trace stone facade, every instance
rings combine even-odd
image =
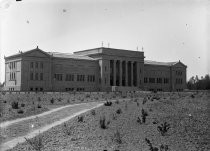
[[[37,47],[37,48],[26,52],[22,52],[5,58],[5,90],[16,91],[90,91],[111,91],[113,87],[123,90],[147,90],[170,91],[180,91],[186,88],[186,67],[182,62],[165,63],[146,61],[144,59],[144,53],[139,51],[135,51],[107,48],[102,47],[98,48],[74,52],[74,54],[69,54],[53,52],[45,52]]]

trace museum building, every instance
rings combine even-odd
[[[37,48],[24,52],[20,52],[11,56],[5,57],[5,84],[4,89],[10,91],[101,91],[124,90],[129,90],[127,91],[136,90],[165,91],[183,91],[186,87],[186,65],[179,61],[175,62],[160,62],[144,60],[144,52],[102,47],[74,52],[73,54],[68,53],[50,52],[46,52],[38,48],[38,45]]]

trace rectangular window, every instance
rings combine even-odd
[[[34,67],[34,63],[32,61],[30,64],[31,69],[32,68]]]
[[[54,79],[58,81],[62,81],[62,74],[54,74]]]
[[[30,80],[33,80],[33,72],[31,72],[30,75]]]
[[[43,62],[40,62],[40,68],[43,69]]]
[[[38,68],[38,62],[36,62],[36,68]]]
[[[148,78],[144,78],[144,83],[148,83]]]
[[[43,73],[40,73],[40,80],[43,80]]]
[[[38,73],[36,73],[35,76],[35,80],[38,80]]]

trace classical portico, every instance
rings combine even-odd
[[[142,71],[144,66],[144,56],[143,52],[137,51],[123,50],[119,49],[107,48],[102,47],[100,48],[93,49],[81,51],[74,52],[79,55],[86,55],[88,56],[99,60],[99,64],[101,72],[100,73],[100,78],[101,76],[100,82],[102,90],[110,89],[112,85],[113,86],[126,87],[131,87],[142,88],[143,86],[142,79],[143,81],[143,75]]]

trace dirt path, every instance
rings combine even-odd
[[[0,141],[0,150],[3,151],[12,148],[18,144],[16,143],[22,143],[26,140],[25,139],[24,137],[28,138],[32,138],[41,133],[48,130],[53,127],[63,123],[77,116],[94,108],[100,107],[104,104],[100,102],[92,102],[90,103],[85,103],[73,105],[70,105],[52,110],[38,115],[12,121],[1,123],[0,132],[1,136]]]

